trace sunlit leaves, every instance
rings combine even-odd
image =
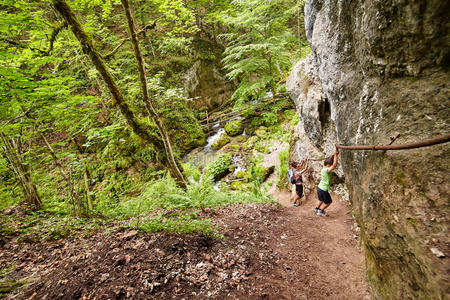
[[[231,2],[232,6],[228,11],[222,12],[219,16],[220,21],[228,26],[231,32],[220,36],[227,44],[223,61],[228,72],[227,77],[231,80],[239,80],[239,85],[232,97],[239,101],[257,96],[268,88],[272,88],[282,75],[282,72],[290,67],[289,45],[294,42],[293,36],[287,28],[288,15],[283,14],[289,6],[289,1],[279,0],[260,1],[256,0],[236,0]]]

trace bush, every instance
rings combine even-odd
[[[289,149],[288,149],[281,151],[279,154],[280,164],[279,169],[277,173],[276,186],[281,190],[289,188],[290,183],[288,182],[287,177],[287,171],[289,167],[288,165],[289,153]]]
[[[272,126],[278,123],[278,116],[276,113],[272,112],[265,112],[263,113],[262,114],[262,119],[265,126]]]
[[[201,172],[198,168],[193,165],[189,163],[186,163],[182,165],[183,173],[186,177],[186,178],[191,179],[196,182],[200,181],[201,176]]]
[[[232,157],[231,153],[226,153],[228,154],[222,154],[217,157],[217,159],[208,165],[205,170],[205,177],[210,178],[214,181],[216,181],[220,179],[230,172],[230,168],[232,164]]]

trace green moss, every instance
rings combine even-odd
[[[246,118],[249,118],[256,115],[256,114],[255,110],[251,109],[246,109],[242,111],[242,115]]]
[[[248,138],[248,136],[242,135],[240,137],[239,135],[236,139],[236,141],[241,143],[245,142]]]
[[[408,218],[408,222],[414,226],[415,226],[419,223],[418,222],[416,219],[412,218]]]
[[[262,141],[259,141],[255,143],[254,149],[262,153],[266,154],[270,153],[269,146],[266,142]]]
[[[259,136],[257,137],[262,138],[267,137],[268,131],[267,127],[263,126],[260,126],[255,132],[256,136]]]
[[[261,183],[265,181],[274,171],[275,170],[275,166],[268,167],[264,167],[262,164],[257,161],[255,161],[252,165],[250,170],[252,178],[256,181]]]
[[[216,150],[221,148],[225,145],[230,142],[230,140],[229,136],[225,133],[224,133],[212,144],[212,148]]]
[[[231,121],[226,124],[225,124],[224,128],[227,134],[231,136],[236,136],[242,133],[244,128],[243,125],[242,120],[235,120]]]
[[[239,151],[241,148],[242,147],[238,144],[233,144],[231,145],[230,145],[233,151]]]
[[[233,181],[231,184],[231,189],[234,190],[242,190],[244,186],[244,185],[242,181]]]
[[[259,137],[255,136],[250,137],[244,144],[243,147],[244,150],[249,150],[254,149],[252,148],[256,145],[255,144],[259,139]]]
[[[236,174],[236,178],[238,179],[242,179],[246,177],[248,174],[247,172],[243,171],[238,171]]]
[[[404,173],[399,173],[395,175],[394,178],[395,181],[402,186],[405,187],[406,185],[405,179],[406,177]]]

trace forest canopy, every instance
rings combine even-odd
[[[15,206],[24,212],[37,211],[53,216],[72,215],[80,217],[137,215],[137,210],[152,209],[156,206],[191,208],[245,201],[268,199],[260,187],[263,170],[259,170],[254,160],[252,172],[245,180],[248,187],[239,191],[223,187],[219,193],[214,187],[216,176],[208,170],[218,170],[222,164],[219,158],[215,164],[203,169],[181,162],[189,150],[203,146],[211,133],[202,122],[214,112],[246,110],[244,118],[255,128],[262,125],[275,128],[280,121],[292,118],[291,112],[284,118],[282,113],[290,104],[281,84],[292,64],[309,51],[303,28],[303,1],[280,0],[264,1],[247,0],[233,1],[170,1],[166,0],[122,1],[85,0],[23,1],[0,0],[0,92],[1,96],[0,117],[1,124],[0,143],[1,209]],[[192,98],[186,88],[187,75],[198,62],[213,66],[232,89],[229,99],[220,107],[202,106],[200,97]],[[270,94],[285,104],[251,108],[252,104]],[[167,189],[158,204],[148,200],[163,187]]]

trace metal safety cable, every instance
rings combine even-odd
[[[336,144],[336,148],[346,150],[402,150],[426,147],[439,144],[445,143],[450,141],[450,134],[446,134],[441,136],[423,140],[415,142],[403,144],[393,145],[348,145],[344,145]]]

